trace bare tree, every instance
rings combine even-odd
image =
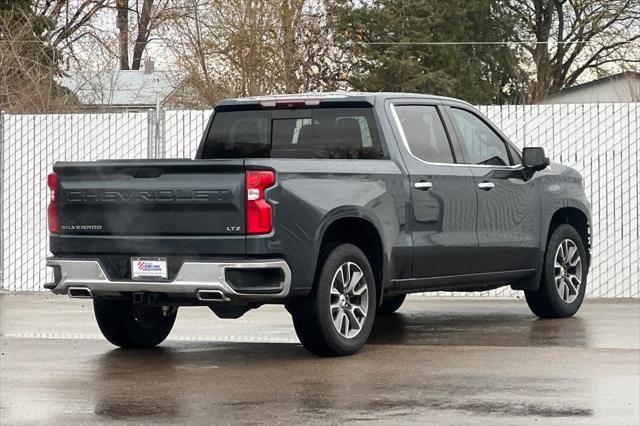
[[[531,101],[536,101],[562,89],[574,85],[578,79],[590,71],[601,70],[615,64],[626,64],[640,62],[639,56],[625,57],[625,53],[634,51],[629,48],[632,42],[640,40],[640,0],[510,0],[506,5],[519,24],[520,42],[532,60],[535,68],[533,72],[534,76],[530,84],[529,95]],[[532,40],[536,42],[528,44]]]
[[[334,28],[335,12],[324,8],[323,2],[309,2],[300,17],[297,28],[296,37],[296,51],[298,55],[296,62],[296,74],[298,78],[298,84],[297,91],[307,92],[312,91],[328,91],[345,90],[349,88],[347,81],[358,50],[339,48],[335,40]]]
[[[116,12],[117,10],[116,26],[118,33],[118,46],[119,66],[121,70],[129,70],[129,15],[128,0],[116,0]]]
[[[170,0],[116,0],[118,39],[118,52],[120,67],[123,70],[139,70],[142,63],[142,58],[150,41],[152,32],[158,28],[167,17],[167,7]],[[135,38],[131,40],[130,33],[130,25],[129,16],[132,12],[136,16],[135,30]],[[131,61],[129,59],[130,52],[132,54]],[[132,52],[130,48],[131,44],[133,44]]]
[[[47,36],[51,45],[66,58],[75,58],[75,52],[78,42],[89,40],[99,42],[102,46],[105,42],[103,30],[94,23],[100,12],[112,9],[114,0],[34,0],[33,4],[35,13],[49,21],[51,26]]]
[[[174,0],[173,6],[181,5],[183,13],[174,16],[165,33],[169,47],[187,77],[183,87],[181,103],[192,106],[199,103],[211,105],[222,97],[333,89],[344,87],[346,79],[347,53],[335,47],[328,23],[330,18],[322,2],[298,0],[214,0],[208,3],[203,3],[196,0]]]
[[[279,41],[277,37],[279,26],[280,9],[275,7],[275,0],[257,1],[233,0],[215,0],[205,3],[194,0],[178,0],[173,5],[181,5],[183,13],[176,16],[167,32],[167,47],[172,51],[177,63],[184,71],[186,79],[183,89],[187,89],[190,99],[187,104],[194,102],[213,103],[221,97],[243,95],[254,95],[271,92],[281,81],[280,71],[284,65],[278,61]]]
[[[296,73],[296,61],[291,60],[298,56],[297,43],[297,36],[301,21],[301,15],[303,11],[304,0],[281,0],[279,6],[280,12],[279,21],[281,32],[283,64],[283,73],[285,90],[288,92],[294,92],[298,90],[299,86],[299,77]]]
[[[162,6],[160,1],[160,7],[153,8],[154,0],[143,0],[142,8],[138,16],[137,29],[137,33],[133,50],[133,59],[131,68],[135,70],[140,69],[141,59],[148,43],[151,32],[154,26],[158,25],[158,21],[162,18]],[[166,1],[164,3],[166,6]]]
[[[53,26],[48,36],[52,45],[66,57],[80,60],[77,56],[78,45],[92,51],[94,43],[102,49],[100,54],[117,57],[120,69],[126,70],[130,69],[137,70],[141,67],[142,59],[154,32],[162,23],[168,14],[167,7],[171,0],[34,0],[34,8],[36,13],[52,22]],[[115,12],[115,33],[111,23]]]

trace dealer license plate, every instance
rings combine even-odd
[[[167,279],[167,262],[166,258],[131,258],[131,273],[132,279],[136,279],[141,280],[145,279],[158,280]]]

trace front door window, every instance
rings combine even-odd
[[[510,165],[511,163],[505,142],[488,126],[479,118],[475,115],[465,110],[457,108],[451,108],[452,121],[461,143],[466,162],[470,164],[484,165],[505,166]]]

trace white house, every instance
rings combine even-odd
[[[548,97],[539,103],[544,104],[592,103],[619,103],[640,102],[640,72],[626,72],[602,78],[586,83],[574,86],[563,90]]]
[[[81,104],[98,109],[137,110],[152,108],[158,103],[162,104],[174,91],[179,86],[181,79],[174,73],[164,71],[154,70],[153,62],[147,59],[143,70],[114,70],[92,71],[80,71],[68,73],[59,79],[59,84],[68,89],[76,95]]]

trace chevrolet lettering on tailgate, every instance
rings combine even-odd
[[[72,190],[64,192],[66,201],[71,203],[76,202],[106,202],[173,202],[178,201],[185,202],[198,201],[217,202],[229,200],[232,196],[229,190],[210,190],[206,189],[186,190],[176,190],[163,189],[159,190],[124,190],[120,191],[112,190]]]

